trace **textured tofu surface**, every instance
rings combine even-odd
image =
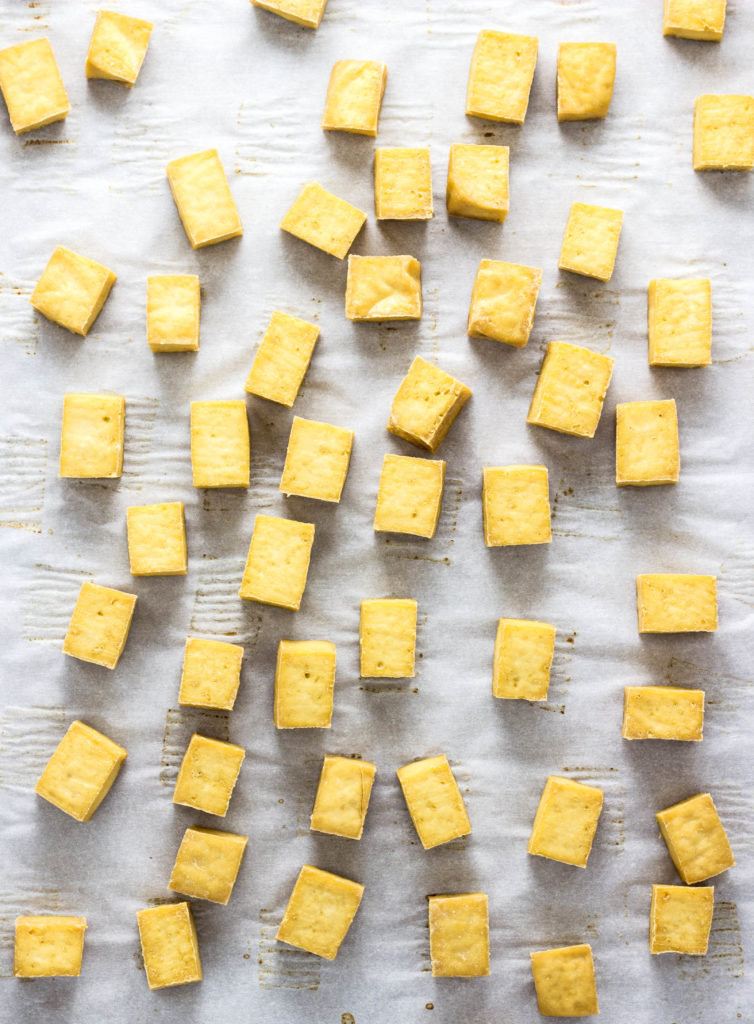
[[[387,66],[381,62],[369,60],[342,60],[334,63],[328,86],[321,128],[328,130],[337,130],[376,137],[381,106],[387,79]]]
[[[643,739],[659,739],[683,741],[702,741],[703,733],[705,691],[659,686],[631,686],[624,689],[623,738],[630,740]]]
[[[137,596],[86,581],[83,583],[76,603],[62,647],[63,652],[79,659],[114,669],[124,649],[136,603]]]
[[[727,0],[664,0],[663,25],[663,34],[677,37],[709,41],[722,41],[725,23]]]
[[[436,977],[476,977],[489,975],[489,939],[488,900],[486,894],[480,893],[429,896],[428,901],[428,914],[432,975]]]
[[[433,217],[433,203],[430,150],[425,148],[383,148],[375,150],[374,176],[375,204],[376,219],[415,220],[425,220]]]
[[[186,641],[178,704],[211,709],[232,710],[240,683],[240,674],[244,651],[242,646],[222,641],[188,636]]]
[[[709,365],[711,359],[712,308],[711,301],[711,283],[709,279],[656,279],[650,282],[648,293],[648,326],[649,364],[653,366],[668,366],[689,367]]]
[[[636,578],[638,622],[639,633],[705,632],[716,631],[718,627],[717,606],[717,584],[716,577],[709,575],[681,574],[641,574]]]
[[[352,430],[294,416],[279,490],[288,495],[295,495],[339,503],[349,467],[354,434]]]
[[[373,763],[359,759],[325,755],[310,822],[311,830],[354,839],[361,839],[376,769]]]
[[[623,211],[577,202],[571,206],[562,244],[559,262],[560,269],[609,282],[613,272],[623,220]]]
[[[612,43],[589,42],[585,43],[568,42],[559,44],[557,76],[557,115],[559,121],[565,121],[603,118],[607,115],[612,97],[616,70],[617,46]]]
[[[81,975],[84,941],[87,922],[85,917],[45,915],[16,917],[15,924],[14,959],[13,973],[15,977],[29,978],[36,977],[71,977]]]
[[[167,166],[167,177],[179,215],[192,248],[196,249],[242,235],[243,231],[242,224],[217,150],[211,149],[172,160]]]
[[[504,222],[509,208],[509,147],[496,145],[452,144],[450,149],[446,195],[447,212],[454,216]]]
[[[360,654],[360,677],[409,678],[415,676],[415,654],[418,603],[412,599],[380,598],[361,601],[359,636]]]
[[[466,111],[469,115],[491,120],[523,124],[527,110],[530,91],[537,59],[538,38],[483,29],[479,34],[473,54],[467,88]]]
[[[86,78],[112,80],[131,88],[136,81],[146,53],[153,26],[151,22],[110,11],[98,10],[86,60]]]
[[[194,898],[198,898],[225,905],[230,899],[246,848],[248,837],[228,832],[208,828],[190,827],[185,832],[177,854],[168,885],[169,890]]]
[[[59,467],[59,476],[63,478],[117,478],[122,474],[125,422],[125,398],[119,395],[75,394],[69,393],[64,396]]]
[[[203,980],[196,932],[190,904],[183,902],[156,906],[137,911],[137,919],[142,953],[149,989],[156,989]]]
[[[516,465],[500,467],[484,467],[482,497],[484,538],[487,547],[548,543],[551,541],[551,527],[548,474],[547,468],[543,466]]]
[[[306,184],[297,198],[287,212],[280,224],[281,229],[339,259],[344,259],[366,219],[366,214],[349,203],[329,192],[316,183],[312,182]]]
[[[173,802],[211,814],[225,816],[245,755],[244,748],[230,743],[224,742],[195,733],[191,738],[181,763],[173,795]]]
[[[656,814],[661,833],[677,871],[684,882],[689,885],[711,878],[735,865],[735,860],[724,828],[710,793],[701,793],[663,810]]]
[[[503,342],[517,348],[524,347],[528,342],[532,327],[538,294],[542,280],[541,269],[492,260],[482,260],[478,268],[473,288],[468,318],[468,334],[473,337],[487,338]]]
[[[446,756],[441,755],[410,763],[398,769],[397,773],[409,813],[419,838],[425,850],[471,833],[471,826],[461,793]]]
[[[677,413],[675,400],[657,400],[641,402],[619,403],[616,407],[616,485],[647,486],[677,483],[680,475],[680,457]]]
[[[243,598],[298,611],[304,592],[315,531],[315,525],[259,514],[256,518],[239,595]]]
[[[650,954],[658,954],[668,952],[691,955],[706,955],[714,910],[714,886],[696,887],[654,884],[652,888],[649,937]]]
[[[494,650],[492,690],[494,697],[535,701],[547,700],[547,696],[555,642],[556,630],[551,624],[530,620],[502,618],[498,624]]]
[[[152,352],[172,352],[199,351],[200,281],[197,275],[155,275],[147,278],[147,341]]]
[[[593,1015],[599,1013],[593,958],[590,944],[574,945],[530,953],[532,971],[539,1011],[543,1016],[574,1017]]]
[[[196,401],[191,403],[190,424],[192,474],[193,486],[199,488],[240,487],[248,488],[250,481],[250,441],[247,410],[245,400]]]
[[[295,641],[281,640],[278,647],[274,691],[274,723],[278,729],[299,728],[330,728],[332,718],[336,661],[336,649],[334,644],[328,641]]]
[[[613,358],[588,349],[562,342],[549,342],[535,388],[527,417],[528,423],[579,437],[593,437],[597,429],[614,364]]]
[[[327,0],[251,0],[252,5],[276,14],[289,21],[307,28],[314,29],[318,28],[325,10]]]
[[[185,575],[188,570],[187,550],[183,502],[146,506],[132,506],[126,509],[128,548],[131,574],[139,576],[168,575]]]
[[[413,361],[394,398],[387,427],[388,431],[422,448],[435,452],[466,402],[471,396],[471,390],[446,372],[418,356]]]
[[[527,850],[530,854],[545,857],[566,864],[586,868],[603,803],[603,791],[597,787],[585,785],[571,779],[550,775],[547,779],[536,814]]]
[[[49,39],[44,37],[15,45],[0,50],[0,86],[13,129],[19,135],[65,118],[70,110],[70,106]]]
[[[731,170],[748,171],[754,167],[754,95],[712,95],[708,94],[699,97],[695,102],[694,115],[693,170]]]
[[[407,256],[367,257],[351,255],[349,259],[345,301],[346,318],[355,321],[386,321],[420,319],[422,314],[421,265],[414,257]]]
[[[351,925],[363,896],[364,885],[305,864],[299,873],[276,936],[279,940],[329,960],[334,959]]]
[[[127,756],[125,749],[96,730],[80,721],[73,721],[40,777],[34,790],[37,794],[78,821],[88,821],[109,791]]]
[[[73,333],[86,336],[103,306],[116,279],[116,275],[106,267],[63,246],[57,245],[30,298],[31,304],[48,319]]]
[[[374,531],[402,533],[428,538],[434,537],[441,508],[446,462],[387,454],[384,458],[377,499],[374,521]]]
[[[306,321],[277,311],[272,314],[270,323],[257,351],[249,376],[244,386],[244,391],[291,408],[296,399],[311,359],[320,331],[319,327]]]

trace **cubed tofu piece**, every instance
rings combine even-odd
[[[387,431],[433,453],[437,450],[457,416],[472,393],[470,389],[449,374],[420,357],[415,357],[393,400]]]
[[[626,740],[657,739],[684,741],[702,741],[705,694],[704,690],[690,690],[682,688],[659,686],[627,686],[624,691],[624,706],[622,736]]]
[[[82,585],[63,644],[62,650],[67,655],[111,669],[115,669],[126,643],[137,598],[133,595],[86,581]]]
[[[692,367],[709,365],[711,358],[712,307],[711,302],[711,284],[709,279],[656,279],[650,282],[648,293],[648,324],[649,366]]]
[[[57,245],[29,300],[35,309],[51,321],[75,334],[86,336],[103,306],[116,279],[116,275],[106,267],[63,246]]]
[[[534,952],[530,954],[532,971],[539,1011],[542,1016],[577,1017],[599,1014],[594,966],[591,946],[586,944]]]
[[[247,836],[208,828],[190,827],[184,833],[167,888],[183,895],[225,905],[229,901],[241,864],[248,840]]]
[[[15,924],[14,963],[13,973],[15,977],[27,978],[42,977],[74,977],[80,975],[83,955],[84,940],[87,922],[85,917],[47,915],[17,916]]]
[[[423,847],[426,850],[471,833],[471,826],[460,789],[445,754],[409,763],[398,769],[397,773],[410,816]]]
[[[192,637],[188,637],[186,641],[178,704],[210,709],[232,710],[234,705],[240,682],[240,674],[244,651],[242,646],[217,640]]]
[[[81,394],[71,393],[64,395],[59,468],[59,477],[64,478],[116,478],[121,476],[124,450],[125,398],[119,395]]]
[[[194,733],[184,754],[173,793],[173,802],[211,814],[225,816],[245,755],[244,748],[228,742],[224,742]]]
[[[487,895],[483,893],[428,896],[428,915],[430,950],[433,977],[477,977],[489,975],[489,928]]]
[[[384,458],[377,499],[374,521],[374,531],[402,533],[431,539],[436,531],[441,507],[445,474],[445,462],[387,454]]]
[[[197,275],[155,275],[147,278],[147,339],[150,349],[157,353],[199,351],[200,297],[200,281]]]
[[[78,821],[89,821],[114,782],[127,756],[125,749],[101,733],[80,721],[72,722],[53,754],[35,786],[35,793]]]
[[[624,211],[576,202],[571,206],[562,244],[559,262],[559,269],[607,282],[612,277],[624,215]]]
[[[288,495],[294,495],[339,503],[348,470],[354,436],[353,430],[294,416],[290,434],[284,467],[279,487],[280,491]]]
[[[491,260],[482,260],[477,271],[470,304],[467,332],[471,337],[494,339],[520,349],[527,344],[531,332],[538,294],[542,280],[542,269]]]
[[[376,137],[381,106],[387,79],[387,65],[381,62],[368,60],[341,60],[334,64],[328,85],[324,112],[321,125],[324,130],[336,130]]]
[[[17,135],[66,118],[70,106],[49,39],[44,37],[15,45],[0,50],[0,87],[7,107],[12,128]]]
[[[248,378],[244,386],[246,392],[289,407],[294,403],[309,365],[314,348],[320,333],[319,327],[301,319],[275,311],[272,315],[268,328],[259,346]]]
[[[366,219],[366,214],[342,199],[327,191],[317,183],[306,183],[301,192],[280,223],[282,230],[339,259],[344,259]]]
[[[192,478],[194,487],[207,488],[250,487],[250,443],[247,411],[245,400],[209,400],[191,402],[190,423]]]
[[[663,35],[707,41],[721,41],[723,36],[726,12],[727,0],[664,0]]]
[[[709,575],[679,574],[643,574],[636,577],[638,622],[639,633],[709,632],[716,631],[718,627],[716,577]]]
[[[420,319],[422,314],[421,263],[413,257],[406,255],[379,257],[365,257],[351,255],[348,260],[348,269],[345,302],[346,317],[353,321],[391,321]]]
[[[131,89],[137,78],[145,56],[153,26],[151,22],[110,11],[98,10],[86,60],[86,77],[90,79],[105,79],[117,82]]]
[[[505,222],[509,207],[509,147],[497,145],[452,144],[450,148],[446,196],[446,204],[449,215],[500,222]]]
[[[188,569],[184,511],[183,503],[176,502],[145,506],[131,506],[126,509],[128,549],[131,574],[137,576],[185,575]]]
[[[489,120],[523,124],[528,106],[530,91],[537,59],[538,38],[489,30],[481,30],[474,49],[468,82],[465,114]]]
[[[735,865],[733,854],[725,831],[710,794],[702,792],[656,814],[662,836],[678,873],[686,885],[691,885],[717,875]]]
[[[136,912],[145,971],[149,988],[158,989],[202,980],[202,971],[196,932],[190,905],[186,902],[154,906]]]
[[[693,152],[693,170],[727,170],[748,171],[754,167],[754,95],[707,95],[699,96],[695,102]]]
[[[536,814],[527,850],[528,854],[540,856],[570,865],[586,868],[603,803],[603,792],[600,788],[580,783],[574,780],[550,775],[547,779]]]
[[[553,625],[539,621],[501,618],[498,624],[494,651],[492,692],[495,697],[509,699],[523,699],[531,701],[542,701],[547,699],[551,666],[553,658],[556,631]]]
[[[325,755],[310,822],[311,830],[357,840],[361,838],[376,770],[375,763],[352,758]]]
[[[299,609],[306,584],[311,553],[315,532],[314,524],[258,514],[256,517],[239,595],[245,599],[294,610]]]
[[[672,953],[692,955],[706,955],[714,910],[714,886],[695,887],[655,884],[652,888],[650,913],[649,945],[651,954]]]
[[[557,121],[570,121],[606,118],[612,97],[615,77],[617,46],[613,43],[585,42],[567,42],[559,44],[557,75]]]
[[[336,646],[328,641],[295,641],[281,640],[278,647],[274,689],[274,724],[278,729],[301,728],[331,728],[336,661]]]
[[[278,940],[329,960],[334,959],[351,925],[363,896],[364,885],[305,864],[299,873],[276,936]]]
[[[501,467],[483,467],[483,524],[485,545],[489,547],[551,543],[551,529],[548,472],[545,466],[514,465]]]
[[[216,148],[174,159],[167,166],[167,177],[176,206],[192,249],[214,244],[242,235],[243,227],[224,170]]]
[[[680,459],[676,402],[672,400],[629,402],[616,405],[616,485],[621,486],[648,486],[678,483],[680,471]]]
[[[415,654],[418,604],[414,599],[384,599],[365,599],[361,602],[359,635],[360,655],[360,677],[410,678],[415,676]]]
[[[375,151],[374,173],[375,215],[377,219],[402,220],[426,220],[433,217],[433,203],[430,150],[426,148],[382,148]]]
[[[594,436],[599,422],[607,389],[611,379],[614,362],[613,358],[582,347],[562,342],[549,342],[541,367],[527,417],[528,423],[571,435],[590,438]]]
[[[287,20],[304,27],[312,29],[317,29],[324,13],[327,0],[251,0],[253,5],[276,14]]]

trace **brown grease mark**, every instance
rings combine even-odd
[[[243,954],[243,960],[249,960],[250,958],[250,954],[248,953]]]
[[[354,1016],[350,1013],[343,1013],[341,1016],[341,1024],[355,1024],[355,1020]]]
[[[425,1004],[425,1009],[429,1010],[433,1010],[434,1008],[434,1004],[430,1002],[429,1002]]]
[[[397,684],[385,684],[377,686],[368,686],[360,685],[359,690],[370,693],[405,693],[409,692],[407,687]],[[413,689],[412,692],[418,692],[418,689]]]
[[[73,140],[57,139],[30,139],[23,142],[23,147],[25,148],[29,146],[44,145],[48,145],[71,144]]]

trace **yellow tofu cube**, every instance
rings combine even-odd
[[[528,854],[540,856],[570,865],[586,868],[603,803],[603,791],[596,787],[582,784],[571,779],[549,775],[547,779],[536,814],[527,850]]]
[[[363,896],[364,885],[305,864],[299,873],[276,936],[278,940],[329,960],[334,959],[350,927]]]
[[[483,522],[485,545],[489,547],[549,543],[551,539],[548,470],[543,466],[514,465],[502,467],[483,467]]]
[[[125,397],[117,395],[81,394],[71,393],[64,395],[59,468],[59,478],[116,478],[121,476],[124,445]]]
[[[500,222],[505,222],[509,207],[509,150],[508,146],[467,144],[453,144],[450,148],[446,196],[446,204],[449,215]]]
[[[471,833],[471,826],[461,793],[446,756],[440,755],[409,763],[398,769],[397,773],[410,816],[423,847],[426,850]]]
[[[357,840],[361,838],[377,766],[370,762],[352,758],[325,755],[310,822],[311,830]]]
[[[0,50],[0,88],[7,107],[12,128],[17,135],[66,118],[70,106],[49,39],[44,37],[15,45]]]
[[[62,246],[57,245],[31,296],[30,301],[34,308],[48,319],[73,333],[86,336],[103,306],[116,279],[116,275],[107,268]]]
[[[433,204],[430,150],[425,148],[382,148],[375,151],[374,173],[375,215],[377,219],[406,220],[426,220],[433,217]]]
[[[547,699],[551,667],[554,651],[556,631],[553,625],[532,620],[500,618],[498,625],[494,651],[492,692],[495,697],[510,699],[523,699],[531,701],[542,701]]]
[[[274,724],[278,729],[301,728],[327,728],[331,727],[336,660],[335,644],[327,641],[293,641],[281,640],[279,644],[276,665],[274,691]]]
[[[245,748],[229,743],[220,741],[194,733],[184,754],[173,793],[173,802],[215,815],[225,816],[245,755]]]
[[[84,939],[87,922],[85,917],[47,915],[17,916],[15,924],[14,964],[13,973],[15,977],[29,978],[38,977],[74,977],[80,975],[83,955]]]
[[[381,62],[368,60],[341,60],[334,64],[329,81],[321,126],[325,130],[336,130],[376,137],[383,96],[387,79],[387,65]]]
[[[218,830],[193,826],[187,829],[181,842],[167,888],[183,895],[225,905],[229,901],[241,864],[248,840],[246,836]]]
[[[301,319],[278,312],[273,312],[269,326],[259,346],[248,378],[244,386],[246,392],[289,407],[294,403],[309,365],[320,331],[319,327]]]
[[[599,422],[607,389],[612,375],[614,359],[588,349],[563,342],[549,342],[527,416],[528,423],[571,435],[590,438],[594,436]]]
[[[123,651],[128,635],[137,597],[133,595],[86,581],[83,583],[77,601],[62,647],[63,652],[78,659],[114,669]]]
[[[354,434],[352,430],[294,416],[290,434],[284,467],[279,488],[285,495],[297,495],[332,502],[339,502],[349,466]]]
[[[539,1011],[542,1016],[575,1017],[599,1014],[592,949],[589,944],[574,945],[530,953],[532,971]]]
[[[422,314],[421,263],[413,257],[406,255],[379,257],[365,257],[350,255],[348,261],[348,269],[345,302],[346,317],[353,321],[390,321],[420,319]]]
[[[384,458],[377,499],[374,521],[374,531],[402,533],[431,539],[436,531],[441,507],[445,473],[445,462],[387,454]]]
[[[560,269],[607,282],[612,277],[623,219],[624,211],[577,202],[572,204],[563,239],[559,262]]]
[[[695,102],[693,152],[693,170],[729,170],[748,171],[754,167],[754,95],[707,95],[699,96]]]
[[[487,895],[482,893],[436,895],[428,897],[428,916],[431,963],[433,977],[476,977],[489,975],[489,928]]]
[[[339,259],[344,259],[366,220],[366,214],[344,200],[327,191],[317,183],[311,182],[306,184],[280,223],[280,229]]]
[[[114,782],[127,755],[125,749],[96,730],[77,720],[72,722],[50,759],[35,787],[37,794],[75,819],[82,822],[90,820]]]
[[[465,114],[490,120],[523,124],[528,106],[530,90],[537,59],[538,38],[489,30],[483,30],[479,34],[474,50],[468,82]]]
[[[654,884],[652,889],[649,942],[651,955],[669,952],[691,955],[706,955],[714,908],[714,887],[694,887]]]
[[[636,577],[639,633],[710,632],[718,629],[716,577],[709,575],[679,574],[643,574]]]
[[[251,0],[253,5],[276,14],[289,21],[306,28],[317,29],[324,13],[327,0]]]
[[[86,60],[86,77],[90,79],[107,79],[132,88],[137,78],[146,53],[153,26],[151,22],[110,11],[98,10]]]
[[[658,686],[627,686],[624,691],[624,706],[622,736],[626,740],[657,739],[684,741],[703,741],[703,729],[705,692],[701,690],[689,690],[681,688]]]
[[[131,574],[136,576],[183,575],[187,573],[187,551],[183,502],[143,506],[129,506],[126,511],[128,548]]]
[[[191,402],[190,424],[192,477],[194,487],[205,488],[250,487],[250,445],[248,419],[245,400],[210,400]]]
[[[387,428],[391,433],[433,453],[437,450],[457,416],[472,393],[470,389],[447,373],[420,357],[415,357],[393,400]]]
[[[370,599],[361,601],[359,638],[360,652],[360,677],[409,678],[415,676],[415,649],[418,605],[414,599]]]
[[[199,351],[200,281],[197,275],[155,275],[147,278],[147,341],[152,352],[174,352]]]
[[[168,181],[181,220],[192,249],[214,244],[242,235],[243,228],[217,149],[210,149],[173,160],[166,166]]]
[[[616,485],[621,486],[647,486],[678,483],[680,471],[680,460],[676,403],[673,399],[637,402],[619,403],[616,407]]]
[[[663,35],[707,41],[721,41],[723,36],[726,12],[727,0],[664,0]]]
[[[315,525],[261,514],[256,517],[239,595],[245,599],[294,610],[299,609],[306,584],[312,545],[314,540]]]
[[[656,279],[650,282],[648,293],[648,323],[649,365],[658,366],[694,367],[708,365],[711,360],[711,336],[712,324],[711,285],[709,279]]]
[[[662,836],[678,873],[688,886],[717,875],[735,865],[733,854],[725,831],[710,794],[702,793],[686,799],[656,814]]]
[[[240,673],[244,650],[242,646],[222,641],[192,637],[188,637],[186,641],[178,704],[211,709],[232,710],[240,683]]]
[[[190,905],[186,902],[155,906],[137,911],[137,919],[146,977],[150,989],[158,989],[202,980],[202,972],[196,932]]]
[[[617,46],[613,43],[585,42],[567,42],[559,44],[557,75],[557,116],[559,122],[592,119],[606,118],[612,97],[615,77]]]
[[[487,338],[503,342],[517,348],[527,345],[532,327],[538,293],[542,282],[542,273],[541,269],[491,260],[481,260],[473,287],[468,319],[467,333],[472,337]]]

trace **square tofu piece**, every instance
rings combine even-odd
[[[718,627],[717,608],[716,577],[709,575],[679,574],[643,574],[636,577],[639,633],[709,632],[716,631]]]
[[[315,528],[313,524],[258,514],[256,518],[239,594],[242,598],[293,610],[299,609],[306,584]]]
[[[545,466],[514,465],[502,467],[483,467],[483,522],[485,545],[489,547],[549,543],[551,538],[548,472]]]
[[[63,652],[78,659],[114,669],[123,651],[128,635],[137,598],[136,596],[87,581],[83,583],[77,601],[62,647]]]
[[[695,103],[693,151],[693,170],[729,170],[748,171],[754,167],[754,97],[749,95],[708,95],[699,96]]]
[[[245,400],[218,400],[213,401],[196,401],[191,403],[190,422],[192,477],[194,487],[207,488],[250,487],[250,445],[248,419]]]
[[[361,838],[376,770],[374,763],[352,758],[325,755],[310,823],[311,830],[357,840]]]
[[[557,121],[569,121],[606,118],[612,97],[615,77],[617,46],[613,43],[585,42],[568,42],[559,44],[557,76]]]
[[[680,460],[676,403],[671,399],[627,403],[619,403],[616,407],[616,485],[621,486],[646,486],[668,484],[679,482]]]
[[[365,257],[349,255],[345,303],[346,317],[353,321],[390,321],[420,319],[422,314],[421,263],[413,257],[406,255],[379,257]]]
[[[654,884],[652,888],[649,943],[651,955],[669,952],[681,954],[706,955],[714,909],[714,887],[694,887]]]
[[[654,739],[685,741],[701,741],[703,737],[703,727],[705,691],[659,686],[625,686],[622,737],[627,740]]]
[[[428,897],[428,915],[430,950],[433,977],[476,977],[489,975],[489,931],[487,895],[482,893],[471,893],[454,895],[436,895]]]
[[[305,864],[299,873],[276,936],[278,940],[329,960],[333,960],[349,929],[361,901],[364,889],[363,885]]]
[[[708,365],[711,359],[711,333],[712,327],[711,284],[709,279],[656,279],[650,282],[648,294],[648,319],[649,365],[656,366],[694,367]]]
[[[374,177],[375,201],[375,215],[377,219],[404,220],[427,220],[433,217],[433,204],[430,150],[425,148],[383,148],[375,150]]]
[[[603,803],[603,791],[597,787],[585,785],[570,779],[550,775],[547,779],[536,814],[527,850],[529,854],[545,857],[566,864],[586,868]]]
[[[242,235],[243,228],[217,149],[211,149],[172,160],[167,166],[167,177],[176,206],[192,249],[214,244]]]
[[[174,352],[199,351],[200,281],[197,275],[155,275],[147,278],[147,341],[152,352]]]
[[[436,532],[441,506],[445,474],[445,462],[385,454],[377,498],[374,522],[374,531],[402,533],[431,539]]]
[[[369,599],[361,601],[359,639],[360,651],[360,677],[410,678],[415,676],[415,653],[418,603],[412,599]]]
[[[168,885],[169,889],[184,895],[226,905],[230,898],[246,848],[249,837],[228,832],[207,828],[189,827],[186,831],[180,845]]]
[[[77,720],[72,722],[56,749],[35,786],[35,793],[78,821],[88,821],[109,791],[127,756],[125,749],[96,730]]]
[[[471,833],[471,826],[461,793],[446,756],[440,755],[409,763],[398,769],[397,773],[410,816],[423,847],[426,850]]]
[[[528,106],[530,90],[537,58],[538,38],[489,30],[483,30],[479,34],[474,50],[468,82],[465,114],[489,120],[523,124]]]
[[[530,953],[531,965],[539,1011],[542,1016],[577,1017],[599,1014],[593,958],[590,944],[569,946]]]
[[[49,39],[44,37],[15,45],[0,50],[0,86],[8,111],[13,130],[18,134],[33,130],[65,118],[71,107],[57,65]]]
[[[251,0],[253,5],[276,14],[287,20],[306,28],[317,29],[324,13],[327,0]]]
[[[619,210],[576,202],[571,206],[562,244],[559,262],[560,269],[607,282],[612,276],[624,214]]]
[[[329,728],[331,724],[336,661],[336,645],[327,641],[293,641],[281,640],[279,644],[276,665],[274,691],[274,724],[278,729],[299,728]]]
[[[528,423],[571,435],[590,438],[594,436],[600,419],[604,400],[613,370],[614,359],[588,349],[563,342],[549,342],[527,416]]]
[[[137,919],[144,965],[149,988],[157,989],[203,980],[196,932],[190,905],[186,902],[160,905],[137,911]]]
[[[420,357],[415,357],[393,400],[387,430],[419,447],[434,453],[442,442],[455,419],[472,393],[470,389],[447,373]]]
[[[146,53],[153,26],[151,22],[106,10],[98,10],[86,60],[86,77],[90,79],[107,79],[132,88],[137,78]]]
[[[246,392],[289,407],[294,403],[309,365],[320,331],[319,327],[301,319],[278,312],[273,312],[269,326],[259,346],[248,378],[244,386]]]
[[[677,870],[686,885],[691,885],[717,875],[736,864],[724,829],[710,794],[702,793],[687,799],[656,814],[662,836]]]
[[[707,41],[721,41],[723,36],[726,12],[727,0],[664,0],[663,35]]]
[[[453,144],[450,148],[446,196],[447,211],[450,215],[499,222],[505,222],[509,207],[509,147],[496,145]]]
[[[352,430],[294,416],[291,429],[283,472],[279,488],[285,495],[296,495],[339,503],[348,470],[354,435]]]
[[[202,736],[196,733],[191,738],[181,763],[173,795],[173,802],[215,815],[225,816],[245,755],[244,747]]]
[[[242,646],[221,641],[193,637],[189,637],[186,641],[178,704],[211,709],[233,710],[240,681],[240,673],[244,650]]]
[[[306,183],[301,192],[280,223],[282,230],[339,259],[344,259],[366,219],[366,214],[342,199],[327,191],[317,183]]]
[[[495,697],[510,699],[523,699],[531,701],[542,701],[547,699],[551,665],[553,657],[556,632],[554,625],[532,620],[511,619],[501,618],[498,624],[494,652],[492,692]]]
[[[176,502],[145,506],[133,506],[126,508],[128,547],[131,574],[136,576],[183,575],[187,574],[187,551],[183,503]]]
[[[387,66],[380,61],[341,60],[334,64],[328,85],[324,112],[321,125],[324,130],[336,130],[376,137],[383,96],[387,79]]]
[[[124,443],[125,397],[117,395],[82,394],[65,394],[63,402],[63,409],[59,471],[60,478],[116,478],[121,476],[122,470]]]
[[[29,978],[38,977],[76,977],[81,973],[85,932],[87,926],[86,917],[69,916],[39,915],[17,917],[15,923],[14,965],[13,973],[15,977]]]
[[[477,271],[470,304],[467,333],[472,337],[487,338],[503,342],[517,348],[527,345],[532,327],[537,298],[542,279],[542,271],[536,268],[490,260],[482,260]]]
[[[116,275],[111,270],[62,246],[57,245],[30,298],[31,304],[48,319],[75,334],[86,336],[103,306],[116,279]]]

